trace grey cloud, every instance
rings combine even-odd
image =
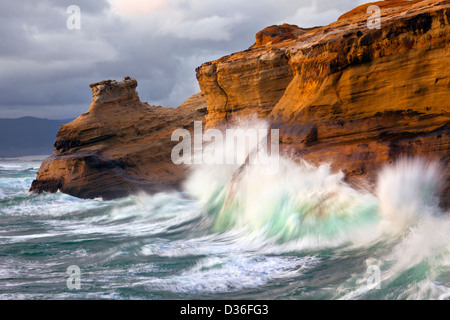
[[[254,43],[256,32],[269,25],[287,22],[306,27],[329,23],[361,2],[346,0],[307,1],[303,0],[254,1],[166,0],[166,6],[144,16],[126,17],[114,14],[107,0],[96,1],[56,0],[36,1],[25,0],[18,2],[0,2],[0,70],[0,117],[15,117],[29,115],[51,118],[66,118],[75,117],[86,111],[91,101],[90,83],[106,79],[121,79],[125,76],[133,76],[139,81],[138,89],[141,99],[150,103],[174,107],[199,90],[195,75],[195,68],[204,62],[216,59],[230,53],[246,49]],[[68,30],[66,26],[67,6],[77,4],[82,12],[81,30]]]
[[[84,13],[93,14],[98,14],[103,13],[110,9],[110,3],[106,0],[94,0],[96,1],[88,0],[49,0],[45,1],[52,7],[59,8],[65,11],[69,6],[74,5],[78,6],[82,9]]]

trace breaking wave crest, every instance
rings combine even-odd
[[[407,278],[408,285],[399,296],[392,294],[391,298],[411,299],[448,298],[450,293],[450,222],[449,213],[439,207],[439,199],[444,184],[440,164],[420,159],[401,159],[391,165],[387,165],[380,171],[374,193],[355,189],[344,181],[342,172],[332,173],[329,165],[315,166],[302,160],[295,161],[281,156],[278,171],[272,175],[261,174],[261,166],[242,163],[226,166],[204,165],[195,168],[185,185],[186,192],[200,202],[211,219],[212,233],[223,234],[232,231],[238,231],[246,235],[248,241],[264,241],[267,250],[268,246],[279,253],[295,251],[332,248],[348,254],[349,250],[361,250],[369,253],[364,268],[377,264],[381,271],[380,280],[384,287],[395,290],[400,278]],[[382,290],[370,290],[364,273],[357,277],[353,276],[339,286],[335,298],[348,299],[365,297],[388,298]]]

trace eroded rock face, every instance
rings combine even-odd
[[[203,121],[206,111],[206,101],[201,93],[190,98],[177,109],[154,106],[141,102],[136,91],[137,81],[128,77],[120,82],[109,80],[92,84],[93,100],[88,112],[83,114],[71,123],[61,126],[55,142],[53,155],[44,161],[29,191],[36,192],[55,192],[59,190],[65,193],[82,198],[97,198],[111,199],[143,191],[151,193],[173,189],[177,189],[186,173],[186,168],[174,165],[171,159],[171,150],[178,142],[172,142],[170,138],[173,131],[179,128],[193,129],[192,121]]]
[[[237,115],[246,116],[256,114],[261,117],[266,117],[284,94],[286,88],[293,78],[293,70],[289,64],[289,60],[285,50],[281,50],[275,46],[254,49],[224,57],[214,62],[202,65],[197,71],[197,78],[208,105],[208,127],[216,127],[225,124]]]
[[[97,104],[94,104],[91,106],[98,106],[102,103],[106,103],[121,102],[125,101],[129,102],[133,101],[138,102],[140,101],[138,94],[136,90],[137,82],[134,78],[126,77],[123,81],[119,82],[112,80],[107,80],[96,83],[91,84],[90,87],[92,89],[93,97],[93,102]]]
[[[334,169],[346,171],[349,181],[360,176],[373,181],[380,166],[403,156],[419,156],[441,161],[448,172],[450,138],[449,134],[450,108],[448,97],[450,90],[450,1],[426,0],[422,1],[384,1],[373,3],[381,8],[381,29],[370,29],[366,23],[371,14],[367,12],[368,4],[359,7],[342,16],[338,21],[327,26],[308,31],[291,40],[289,36],[271,44],[236,53],[198,67],[197,77],[207,102],[209,112],[207,127],[233,124],[237,118],[244,118],[253,113],[270,121],[273,127],[280,129],[282,148],[286,153],[316,163],[330,162]]]

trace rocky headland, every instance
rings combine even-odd
[[[176,142],[171,142],[171,133],[178,128],[193,130],[193,121],[202,121],[206,128],[223,128],[235,124],[237,120],[255,115],[268,121],[272,128],[280,129],[280,148],[284,154],[316,163],[331,163],[333,170],[343,170],[349,182],[374,181],[378,171],[383,165],[405,156],[418,156],[442,163],[444,176],[450,181],[450,103],[450,1],[423,0],[419,1],[382,1],[359,6],[328,26],[306,29],[291,25],[271,26],[257,33],[255,44],[248,49],[201,65],[196,72],[201,91],[177,108],[157,107],[141,102],[136,91],[137,81],[127,77],[123,82],[103,81],[92,85],[93,101],[88,111],[72,122],[61,127],[54,145],[54,154],[43,163],[31,188],[31,192],[54,192],[58,190],[82,198],[116,198],[141,191],[154,192],[178,188],[188,169],[172,164],[171,151]],[[367,23],[371,15],[366,11],[370,4],[381,8],[381,28],[370,28]],[[449,199],[448,188],[442,199]]]

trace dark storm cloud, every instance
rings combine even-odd
[[[137,78],[139,85],[138,90],[142,100],[150,103],[174,107],[199,90],[195,77],[195,68],[204,62],[216,59],[226,54],[246,49],[254,43],[254,34],[266,26],[286,22],[305,27],[328,24],[336,19],[339,15],[361,3],[357,1],[339,0],[312,1],[300,0],[257,1],[161,0],[144,1],[132,0],[107,0],[97,1],[56,0],[38,1],[25,0],[18,2],[0,2],[0,117],[15,117],[27,115],[51,118],[70,118],[86,111],[91,99],[90,83],[106,79],[121,79],[128,75]],[[67,9],[71,5],[78,5],[81,10],[81,30],[70,30],[66,27]]]

